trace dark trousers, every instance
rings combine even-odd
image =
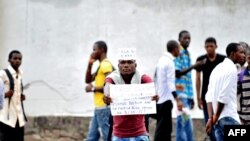
[[[113,125],[113,117],[110,113],[109,119],[109,123],[110,125],[108,135],[107,141],[111,141],[112,139]]]
[[[172,123],[172,111],[173,105],[171,100],[168,100],[161,104],[157,104],[157,113],[155,118],[157,119],[157,123],[155,131],[154,141],[171,141]]]
[[[0,141],[24,141],[24,127],[19,127],[19,123],[17,121],[16,126],[17,127],[13,128],[1,122],[0,123]]]
[[[203,104],[203,111],[205,124],[205,126],[208,120],[208,115],[207,104],[205,100],[202,100]]]

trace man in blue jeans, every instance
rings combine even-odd
[[[90,123],[89,129],[86,141],[98,141],[101,136],[99,129],[100,128],[102,133],[103,141],[107,141],[108,134],[109,128],[109,123],[110,109],[103,101],[104,94],[103,93],[104,81],[106,76],[113,71],[113,67],[109,60],[107,58],[107,46],[105,42],[103,41],[99,41],[95,42],[93,47],[93,51],[90,57],[86,73],[86,80],[85,80],[87,84],[86,88],[86,92],[93,92],[94,96],[94,104],[95,106],[94,115]],[[92,66],[95,61],[99,61],[99,66],[96,72],[96,73],[91,74]],[[94,82],[94,87],[92,84],[93,80]]]
[[[194,105],[193,92],[191,74],[191,70],[200,66],[204,64],[204,62],[202,61],[198,61],[193,65],[191,64],[191,60],[189,51],[187,49],[189,45],[191,39],[190,34],[189,32],[184,30],[179,33],[179,37],[180,47],[179,45],[180,50],[180,54],[179,56],[175,58],[174,63],[175,61],[175,68],[176,82],[175,80],[176,88],[176,92],[178,97],[182,102],[184,107],[182,111],[177,111],[176,132],[176,141],[194,141],[193,134],[193,126],[191,117],[188,111],[194,107]]]
[[[224,141],[224,125],[240,125],[240,120],[239,116],[237,112],[237,86],[238,74],[237,69],[235,63],[241,63],[245,60],[245,55],[243,47],[237,43],[230,43],[226,49],[227,58],[224,59],[224,61],[215,67],[211,74],[207,93],[206,96],[209,118],[206,125],[206,131],[209,135],[212,132],[214,138],[215,137],[216,141]],[[213,133],[212,128],[214,128]]]

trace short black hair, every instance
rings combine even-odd
[[[216,39],[213,37],[209,37],[205,40],[205,44],[208,43],[215,43],[213,44],[217,45]]]
[[[95,42],[95,43],[99,49],[103,49],[106,54],[107,52],[107,46],[105,42],[103,41],[99,41]]]
[[[182,36],[182,34],[189,33],[187,30],[182,30],[179,34],[179,40]]]
[[[232,43],[228,44],[228,45],[226,49],[226,53],[228,57],[229,57],[232,52],[237,52],[238,48],[240,45],[239,43]]]
[[[170,52],[172,52],[177,46],[178,48],[178,42],[174,40],[169,40],[167,43],[166,48],[167,46],[167,51]]]
[[[9,61],[14,53],[21,54],[21,52],[17,50],[12,50],[9,54],[8,59]]]

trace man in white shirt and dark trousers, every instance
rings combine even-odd
[[[206,132],[210,134],[212,130],[212,135],[217,141],[224,141],[224,125],[239,125],[240,121],[239,116],[237,112],[237,84],[238,76],[237,69],[235,63],[243,63],[245,56],[243,47],[236,43],[230,43],[226,49],[227,58],[225,58],[223,62],[217,65],[212,72],[210,77],[208,89],[206,96],[209,118],[206,125]],[[213,127],[213,132],[212,129]]]
[[[157,115],[156,113],[157,124],[155,132],[154,141],[171,141],[172,123],[172,109],[173,107],[172,100],[176,99],[178,109],[181,110],[182,108],[182,103],[177,97],[175,85],[175,71],[174,58],[178,56],[179,54],[179,47],[178,42],[177,42],[173,40],[169,40],[167,44],[167,52],[165,52],[163,56],[160,58],[156,67],[155,78],[156,93],[159,95],[159,99],[157,103]]]
[[[22,55],[19,51],[15,50],[14,50],[10,52],[8,60],[10,64],[7,69],[3,70],[0,71],[0,78],[3,80],[5,88],[5,98],[3,108],[0,112],[0,141],[24,141],[24,126],[26,122],[26,118],[22,104],[22,101],[25,100],[25,96],[22,93],[22,85],[21,81],[22,77],[22,72],[19,68],[22,62]],[[8,79],[11,77],[13,79]]]

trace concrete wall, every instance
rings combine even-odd
[[[138,51],[138,69],[153,76],[155,64],[165,49],[165,45],[168,40],[177,38],[179,31],[185,29],[191,32],[192,39],[190,47],[193,63],[200,54],[204,53],[203,43],[206,37],[213,36],[218,40],[218,52],[225,54],[225,47],[229,42],[250,41],[249,34],[250,16],[249,11],[250,3],[246,0],[202,0],[198,1],[194,0],[153,0],[55,0],[0,0],[0,65],[1,69],[7,65],[7,57],[10,50],[17,49],[21,51],[24,55],[22,68],[25,72],[24,83],[31,83],[31,86],[25,91],[27,98],[25,105],[28,116],[45,116],[49,115],[70,116],[90,116],[93,110],[92,93],[85,93],[84,77],[89,56],[92,50],[93,43],[98,40],[105,40],[109,47],[108,56],[116,66],[117,51],[119,47],[136,47]],[[203,114],[197,108],[193,111],[194,117],[201,118]]]
[[[26,124],[25,133],[25,141],[82,141],[86,138],[88,129],[89,122],[90,118],[88,117],[59,117],[48,116],[44,117],[29,117],[28,120],[28,124]],[[195,119],[194,121],[193,119],[194,129],[194,137],[196,141],[204,141],[205,135],[206,137],[204,124],[203,120],[199,119]],[[153,140],[155,129],[156,124],[156,120],[150,118],[149,123],[149,135],[151,140]],[[173,139],[174,141],[176,136],[175,132],[175,128],[176,122],[174,118],[173,123],[172,141]]]

